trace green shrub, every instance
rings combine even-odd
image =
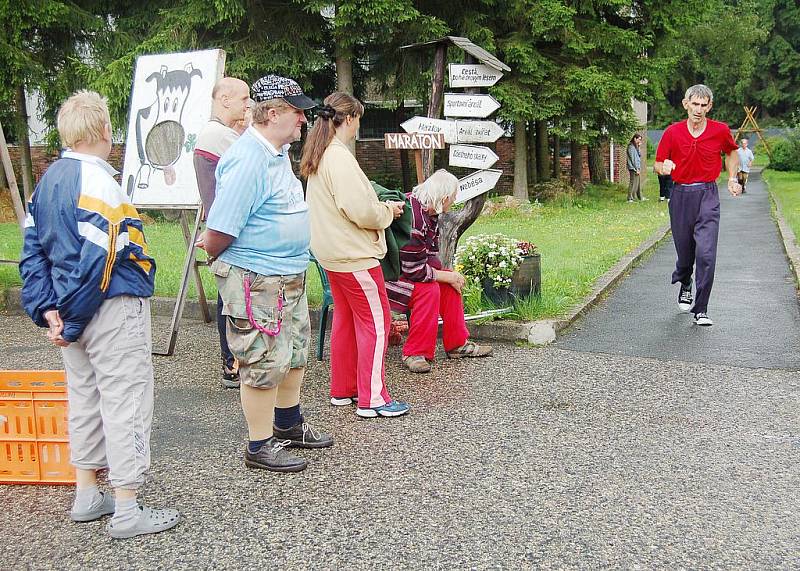
[[[768,141],[772,153],[769,168],[780,171],[800,171],[800,135],[793,135],[787,138],[773,138]]]

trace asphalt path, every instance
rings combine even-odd
[[[753,173],[746,194],[735,198],[721,188],[721,218],[716,271],[708,312],[715,324],[711,327],[694,326],[692,314],[680,312],[677,306],[678,285],[669,284],[675,261],[675,251],[671,238],[664,241],[649,259],[633,270],[610,295],[558,342],[559,347],[573,350],[746,367],[800,370],[800,311],[795,288],[775,222],[771,217],[769,199],[759,173]]]

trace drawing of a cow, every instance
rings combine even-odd
[[[131,199],[135,189],[147,189],[150,185],[150,177],[154,169],[163,171],[166,185],[174,184],[177,176],[173,167],[180,157],[186,134],[182,121],[182,114],[190,91],[193,77],[202,77],[202,72],[189,63],[181,70],[168,70],[167,66],[162,65],[160,71],[152,73],[145,81],[150,82],[155,81],[155,100],[149,105],[138,110],[135,124],[137,149],[140,166],[135,176],[128,176],[127,193]]]

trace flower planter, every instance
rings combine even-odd
[[[508,288],[504,287],[497,288],[491,278],[483,278],[481,284],[484,296],[495,305],[503,307],[509,306],[514,302],[514,297]]]
[[[522,261],[512,276],[510,287],[496,287],[491,278],[483,278],[481,284],[485,297],[494,304],[500,306],[509,306],[516,300],[522,300],[533,295],[538,297],[541,293],[541,257],[538,253],[523,257]]]
[[[532,295],[539,297],[541,293],[541,258],[540,254],[536,253],[528,256],[524,256],[519,266],[515,271],[512,277],[512,282],[510,288],[510,293],[518,299],[526,298]]]

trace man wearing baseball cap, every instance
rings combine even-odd
[[[293,173],[288,154],[289,145],[300,138],[301,127],[307,122],[303,111],[316,106],[293,79],[268,74],[253,84],[251,94],[253,101],[252,124],[221,158],[216,171],[216,198],[208,215],[207,229],[199,243],[215,260],[211,266],[223,301],[229,347],[239,363],[241,401],[249,432],[249,441],[245,454],[245,464],[249,467],[281,472],[297,472],[307,467],[307,460],[288,453],[287,448],[323,448],[333,445],[332,437],[311,427],[300,413],[300,389],[306,366],[310,331],[305,282],[310,236],[308,209],[300,182]]]

